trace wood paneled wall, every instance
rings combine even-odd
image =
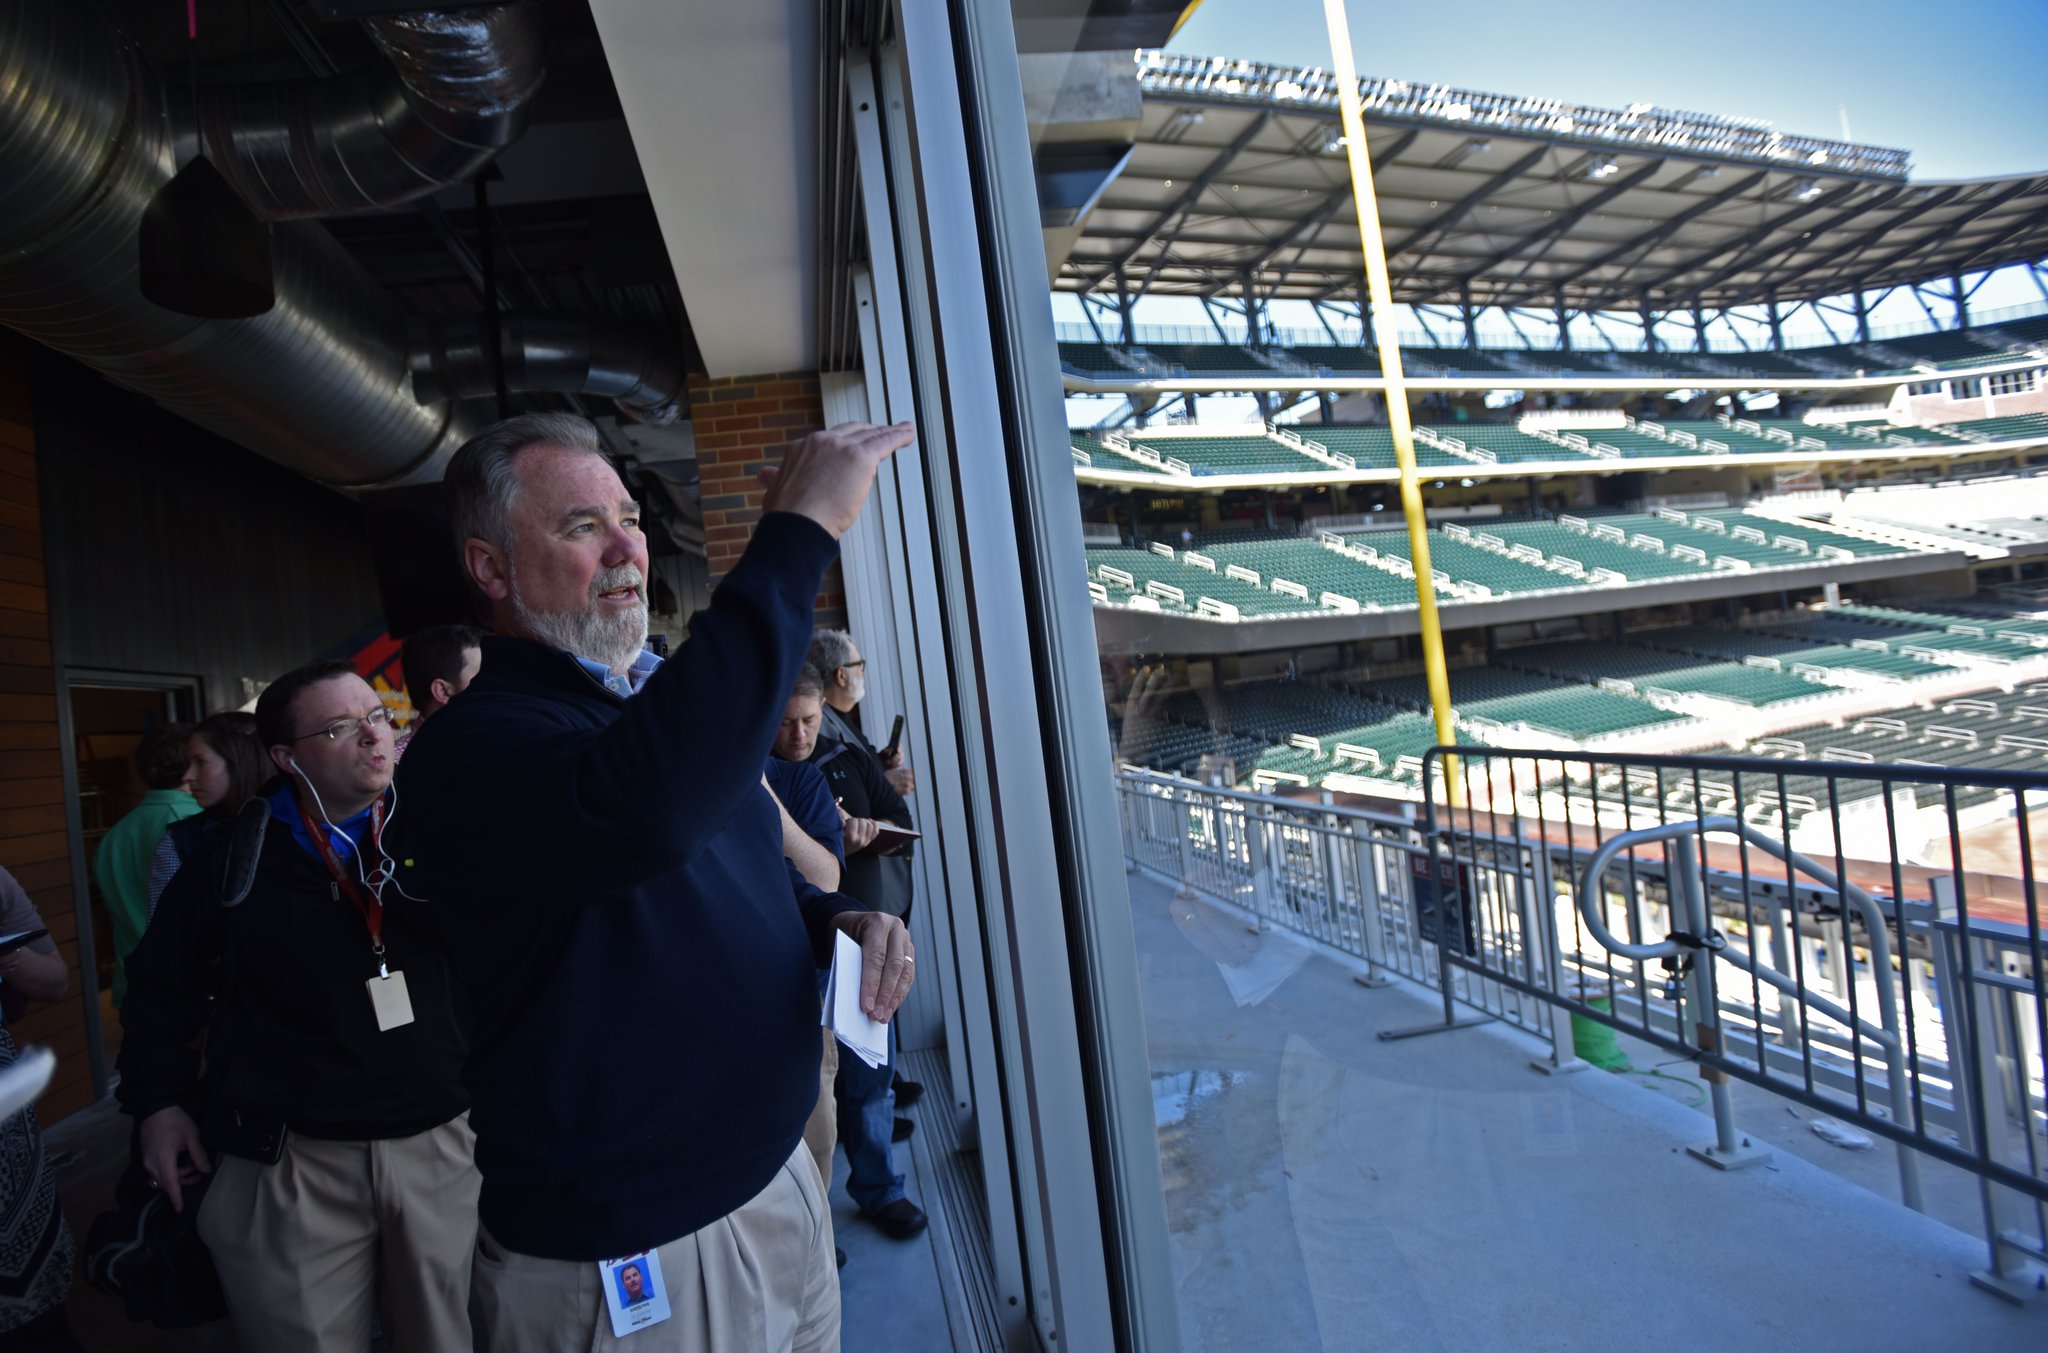
[[[0,863],[27,889],[71,970],[71,992],[55,1005],[34,1009],[11,1029],[17,1042],[48,1045],[60,1059],[55,1081],[37,1108],[45,1124],[91,1102],[92,1086],[60,757],[55,666],[51,643],[38,472],[28,369],[21,339],[0,335]]]

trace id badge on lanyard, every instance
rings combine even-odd
[[[338,901],[345,894],[366,924],[379,972],[365,982],[380,1033],[412,1023],[415,1018],[403,972],[393,971],[385,961],[385,947],[382,940],[382,872],[380,867],[378,887],[369,891],[345,869],[320,825],[313,821],[300,806],[300,818],[331,875],[330,894]],[[372,808],[371,849],[380,847],[384,805],[381,799]]]
[[[614,1337],[620,1338],[669,1319],[672,1313],[661,1270],[658,1252],[651,1251],[599,1262],[598,1266]]]

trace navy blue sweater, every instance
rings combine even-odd
[[[831,942],[831,917],[858,905],[805,884],[783,857],[779,815],[761,783],[762,768],[811,637],[813,599],[837,545],[826,531],[801,516],[764,516],[746,553],[691,624],[689,640],[629,700],[610,693],[567,653],[530,641],[486,638],[480,677],[418,732],[401,764],[396,832],[404,887],[422,898],[452,959],[469,1020],[468,1084],[482,1180],[481,1219],[504,1246],[533,1256],[580,1261],[614,1257],[670,1242],[732,1211],[765,1187],[792,1152],[817,1098],[821,1045],[815,968]]]

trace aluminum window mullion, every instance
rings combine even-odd
[[[949,1060],[974,1114],[968,1133],[981,1149],[992,1262],[1005,1344],[1013,1347],[1031,1339],[1017,1186],[1004,1164],[1013,1155],[989,959],[997,947],[976,866],[969,767],[983,764],[965,745],[965,718],[955,705],[956,681],[947,643],[946,608],[927,463],[947,441],[941,410],[921,404],[912,364],[930,365],[929,342],[913,343],[913,321],[920,317],[904,287],[919,270],[922,228],[914,210],[899,224],[902,200],[891,179],[909,159],[899,114],[884,125],[875,70],[891,71],[893,52],[849,53],[846,64],[872,271],[872,305],[862,316],[871,405],[890,419],[915,418],[920,422],[919,442],[886,464],[879,479],[885,519],[892,518],[901,535],[909,602],[906,682],[917,682],[925,711],[924,736],[933,778],[926,810],[938,832],[932,900],[950,905],[948,966],[958,991],[960,1022],[948,1030]]]
[[[921,731],[930,723],[920,683],[906,681],[904,655],[910,651],[910,597],[906,586],[901,527],[895,507],[895,478],[892,472],[879,477],[866,509],[841,542],[842,570],[850,627],[866,658],[867,709],[902,712],[906,744],[915,752],[907,761],[929,777],[933,772]],[[916,984],[896,1019],[900,1047],[907,1051],[938,1047],[944,1030],[959,1027],[957,989],[949,966],[927,973],[927,980]],[[930,865],[938,846],[933,838],[912,855],[910,863],[916,906],[910,919],[913,940],[923,951],[937,953],[941,934],[948,934],[942,877]],[[826,373],[821,379],[821,395],[827,425],[883,417],[879,375],[871,396],[868,378],[856,373]],[[856,307],[856,333],[871,349],[872,289],[864,268],[850,278],[849,304]],[[962,1100],[968,1087],[963,1065],[953,1060],[953,1081]],[[924,800],[913,794],[910,807],[920,827],[928,826]]]
[[[918,399],[938,580],[951,659],[975,871],[978,877],[993,1021],[1025,1278],[1029,1329],[1042,1347],[1107,1348],[1113,1345],[1099,1211],[1092,1172],[1072,1168],[1090,1157],[1082,1068],[1050,827],[1025,616],[1016,586],[1018,553],[1002,462],[1004,418],[989,349],[991,335],[950,20],[942,4],[914,3],[899,6],[897,59],[879,65],[908,335]],[[986,1098],[979,1102],[984,1129],[994,1115]]]
[[[904,244],[906,305],[925,402],[936,405],[954,454],[931,453],[932,506],[958,669],[964,759],[975,767],[977,859],[991,939],[990,974],[1004,1062],[1035,1327],[1047,1347],[1093,1348],[1171,1342],[1177,1333],[1129,912],[1099,704],[1091,620],[1077,570],[1082,557],[1043,273],[1035,181],[1008,7],[907,0],[897,8],[903,58],[900,110],[884,67],[888,120],[909,130],[910,161],[891,160],[901,220],[922,219],[923,240]],[[1056,440],[1066,487],[1056,492],[1046,468]],[[907,269],[912,253],[923,254],[923,275]]]
[[[970,103],[968,161],[981,174],[983,233],[997,380],[1011,408],[1009,481],[1041,715],[1049,725],[1042,749],[1061,857],[1069,945],[1078,965],[1070,995],[1083,1014],[1077,1032],[1090,1082],[1088,1112],[1095,1139],[1097,1179],[1119,1345],[1147,1349],[1180,1348],[1178,1298],[1166,1221],[1151,1074],[1110,742],[1103,711],[1093,607],[1085,587],[1085,557],[1051,309],[1045,298],[1043,229],[1011,7],[1005,0],[965,0],[956,6],[961,87]]]

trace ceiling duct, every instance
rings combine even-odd
[[[366,72],[313,80],[201,87],[196,121],[204,150],[258,213],[275,220],[340,215],[391,208],[469,179],[523,132],[530,102],[544,80],[543,25],[537,2],[449,12],[408,13],[364,20],[363,27],[389,61]]]
[[[667,425],[680,417],[686,378],[677,345],[644,327],[616,322],[507,314],[499,318],[506,385],[511,389],[533,392],[587,393],[612,398],[623,414],[642,422]],[[495,375],[482,318],[415,323],[410,352],[414,392],[421,401],[484,398],[495,392]]]
[[[209,156],[273,225],[276,306],[262,317],[204,321],[162,310],[139,293],[137,238],[144,208],[198,144],[189,112],[134,49],[101,24],[98,5],[0,0],[0,321],[95,369],[189,419],[310,477],[341,487],[363,488],[438,478],[444,460],[482,421],[460,403],[416,400],[409,380],[407,326],[394,300],[327,231],[298,216],[396,207],[473,172],[523,129],[526,102],[541,82],[541,16],[537,4],[380,18],[365,25],[397,72],[200,93],[199,118]]]

